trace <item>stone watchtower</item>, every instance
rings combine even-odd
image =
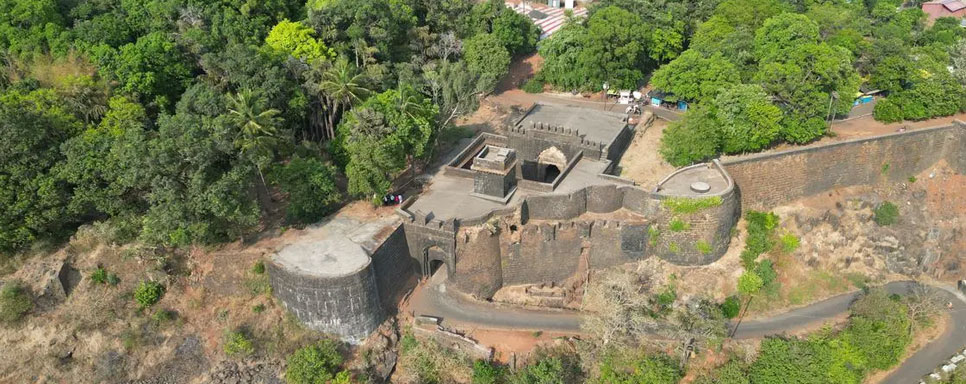
[[[516,172],[517,164],[516,151],[509,148],[487,145],[473,160],[471,167],[474,172],[474,195],[487,199],[501,201],[509,200],[516,188]]]
[[[371,258],[361,246],[343,236],[332,235],[322,239],[296,242],[285,247],[275,254],[267,264],[275,296],[308,328],[335,335],[352,344],[359,344],[380,325],[386,315],[380,304]]]

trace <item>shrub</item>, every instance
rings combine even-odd
[[[495,365],[489,362],[482,360],[478,360],[473,364],[472,384],[500,384],[505,382],[506,373],[506,369]]]
[[[580,382],[581,370],[575,356],[553,354],[540,357],[533,363],[521,369],[511,378],[510,382],[514,384],[532,384],[555,383],[575,383]]]
[[[116,274],[108,272],[107,270],[101,267],[97,267],[94,271],[91,272],[90,277],[93,283],[98,284],[108,284],[113,286],[117,285],[120,281],[119,277]]]
[[[648,229],[649,245],[653,246],[656,245],[659,239],[660,235],[660,230],[655,226],[650,226]]]
[[[658,313],[659,312],[663,312],[671,308],[671,305],[676,301],[677,297],[676,290],[673,284],[668,284],[655,298]]]
[[[879,205],[874,211],[874,221],[881,226],[886,226],[894,224],[897,222],[899,215],[898,207],[894,204],[888,201],[886,201]]]
[[[674,384],[679,382],[684,376],[679,364],[667,355],[662,354],[658,355],[645,355],[619,359],[612,356],[607,357],[601,362],[599,376],[596,381],[600,383],[637,383],[660,384]]]
[[[668,248],[669,252],[676,254],[680,252],[680,248],[678,244],[676,243],[672,243],[668,245]]]
[[[874,119],[886,123],[891,123],[903,121],[903,112],[900,106],[888,99],[882,99],[877,102],[874,108]]]
[[[780,284],[777,279],[777,274],[774,268],[774,266],[771,260],[763,260],[762,262],[758,263],[754,270],[756,275],[760,277],[762,281],[762,289],[766,295],[777,295],[780,288]]]
[[[680,219],[676,218],[671,220],[669,224],[669,229],[674,232],[681,232],[690,229],[690,224]]]
[[[739,361],[732,360],[727,363],[717,368],[713,371],[704,376],[699,377],[694,383],[697,384],[749,384],[748,374],[747,374]]]
[[[746,221],[748,225],[748,237],[746,240],[746,251],[752,253],[755,259],[759,255],[769,251],[773,248],[774,244],[772,237],[773,231],[777,227],[779,220],[778,216],[772,213],[749,211],[746,215]]]
[[[540,79],[535,77],[530,79],[524,84],[522,88],[525,92],[534,94],[543,92],[545,83]]]
[[[265,266],[263,261],[259,260],[254,264],[252,268],[252,272],[259,275],[263,274],[265,271]]]
[[[7,323],[15,323],[21,320],[33,307],[33,302],[29,292],[20,281],[12,281],[5,284],[0,292],[0,322]]]
[[[740,312],[740,303],[739,299],[735,296],[729,296],[725,301],[721,303],[720,307],[724,316],[729,319],[732,319],[738,316]]]
[[[855,348],[856,352],[863,356],[869,368],[884,370],[891,367],[898,363],[911,340],[910,327],[910,321],[906,305],[897,298],[892,297],[881,289],[871,289],[868,293],[857,300],[850,309],[851,313],[849,324],[843,332],[842,338]]]
[[[230,357],[241,357],[251,355],[254,351],[254,344],[250,337],[244,332],[240,330],[228,332],[227,331],[224,337],[223,350],[226,355]]]
[[[698,251],[705,255],[707,255],[711,253],[712,252],[712,248],[710,244],[706,241],[702,240],[698,240],[695,246]]]
[[[140,308],[142,309],[155,305],[163,296],[165,291],[164,287],[160,283],[152,281],[141,281],[134,291],[134,297]]]
[[[344,360],[338,349],[338,345],[333,340],[323,340],[315,344],[304,347],[296,351],[287,358],[286,382],[290,384],[306,384],[325,383],[336,378]]]
[[[780,239],[782,250],[786,254],[794,252],[800,246],[800,242],[799,238],[794,235],[790,233],[785,233],[787,234],[782,235]]]
[[[755,268],[757,258],[759,255],[752,252],[746,249],[741,252],[740,257],[743,267],[747,270],[751,270]]]
[[[170,310],[163,309],[159,309],[152,315],[152,319],[156,324],[156,325],[160,326],[174,319],[175,317],[175,312]]]
[[[252,307],[252,311],[255,313],[260,313],[264,312],[265,308],[265,305],[263,304],[257,304]]]
[[[915,183],[917,180],[918,179],[914,176],[910,176],[908,179],[909,182],[911,183]]]

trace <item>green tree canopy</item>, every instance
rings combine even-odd
[[[491,32],[496,38],[502,42],[505,49],[512,55],[526,54],[535,51],[540,34],[539,28],[531,21],[529,17],[522,15],[504,6],[503,9],[499,14],[492,22]]]
[[[655,72],[650,83],[657,88],[672,93],[676,98],[694,102],[708,102],[714,99],[720,90],[729,86],[740,83],[741,79],[738,71],[735,66],[721,55],[715,55],[707,58],[697,51],[689,50]]]
[[[501,78],[506,75],[510,62],[510,55],[500,40],[495,36],[488,33],[479,34],[469,39],[464,42],[464,58],[469,69],[480,76],[480,77],[487,85],[486,89],[492,89]]]
[[[143,104],[160,109],[170,108],[186,88],[194,71],[184,55],[170,38],[161,32],[153,32],[140,38],[134,43],[126,44],[115,50],[102,46],[98,48],[95,54],[100,64],[100,68],[119,82],[121,91],[134,96]]]
[[[80,129],[80,123],[64,109],[61,102],[51,90],[39,90],[28,93],[9,91],[0,96],[0,214],[0,251],[10,251],[27,245],[39,237],[56,234],[77,219],[68,212],[69,187],[57,177],[54,168],[65,159],[58,147]]]
[[[647,32],[639,16],[615,6],[610,6],[596,11],[587,21],[587,31],[576,70],[584,71],[587,80],[594,89],[599,89],[605,81],[616,89],[627,89],[636,88],[644,76],[644,69],[648,67],[646,50]]]
[[[711,159],[719,154],[721,146],[721,135],[718,123],[712,111],[706,107],[699,105],[690,109],[680,121],[674,122],[665,130],[661,139],[660,153],[665,160],[672,165],[680,167]]]
[[[782,116],[781,110],[770,102],[762,87],[758,85],[746,85],[742,84],[723,89],[714,101],[717,119],[721,126],[722,140],[722,150],[726,153],[756,152],[766,148],[777,139],[781,128],[780,123]]]
[[[265,40],[266,47],[271,50],[274,54],[291,56],[301,60],[309,61],[320,60],[325,60],[334,56],[332,50],[325,46],[324,42],[318,40],[314,37],[315,31],[300,22],[292,22],[286,19],[280,22],[272,28]]]
[[[389,191],[392,179],[407,167],[407,159],[423,158],[430,153],[430,145],[436,133],[436,120],[438,109],[431,101],[414,92],[411,87],[406,86],[373,96],[357,107],[339,127],[339,143],[348,158],[346,173],[349,179],[349,194],[359,197],[370,197],[379,196]]]

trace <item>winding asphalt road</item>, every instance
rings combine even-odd
[[[438,273],[412,301],[412,308],[417,315],[439,316],[447,324],[477,326],[493,328],[570,332],[580,332],[580,315],[572,311],[528,310],[462,299],[446,293],[445,273]],[[907,359],[891,374],[883,380],[881,384],[915,384],[966,346],[966,297],[953,287],[937,285],[932,287],[936,295],[954,304],[949,310],[952,322],[942,335]],[[734,338],[746,339],[793,332],[807,326],[835,318],[847,312],[851,304],[858,296],[860,292],[851,292],[765,319],[747,320],[741,324]],[[910,293],[915,286],[914,282],[893,282],[883,286],[888,292],[900,295]]]

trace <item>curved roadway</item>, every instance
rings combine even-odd
[[[438,273],[413,301],[413,309],[417,315],[427,315],[441,318],[445,322],[496,328],[569,332],[580,332],[580,315],[572,311],[532,310],[509,307],[463,299],[446,294],[445,284],[440,283],[445,279],[445,273]],[[966,296],[951,287],[936,285],[935,293],[954,305],[949,311],[952,317],[952,322],[942,335],[907,359],[892,373],[880,383],[887,384],[915,384],[966,346]],[[840,295],[769,318],[743,321],[735,335],[738,339],[755,338],[795,331],[818,322],[832,319],[847,312],[850,305],[859,295],[858,291]],[[913,281],[887,283],[884,287],[889,293],[908,294],[915,285]]]

